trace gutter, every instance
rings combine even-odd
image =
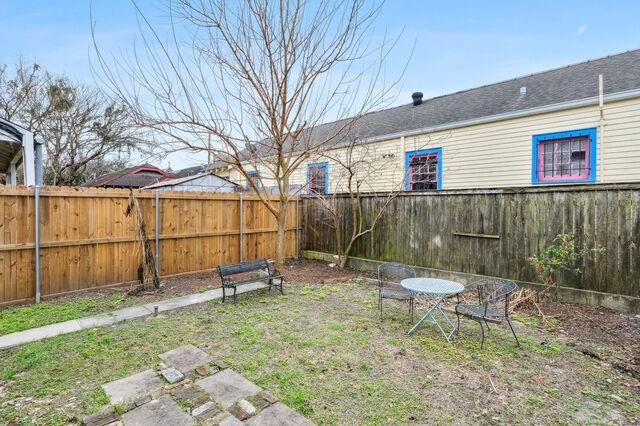
[[[447,130],[500,121],[551,112],[573,109],[586,106],[599,105],[601,99],[600,95],[592,97],[527,109],[481,117],[472,119],[448,123],[440,125],[393,133],[378,136],[361,140],[360,144],[366,144],[404,137],[410,137],[438,131]],[[640,88],[631,90],[607,94],[602,97],[602,101],[609,101],[607,102],[626,100],[640,97]],[[341,148],[341,146],[337,146],[329,149],[334,149]]]

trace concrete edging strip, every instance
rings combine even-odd
[[[48,338],[92,328],[112,325],[123,321],[154,315],[154,309],[157,305],[159,313],[169,311],[222,298],[222,290],[218,288],[212,290],[148,303],[141,305],[124,308],[108,313],[85,317],[21,331],[0,336],[0,351],[24,344],[41,340]],[[239,286],[237,290],[238,294],[269,287],[266,283],[260,281]]]

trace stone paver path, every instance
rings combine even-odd
[[[159,355],[161,360],[157,370],[147,370],[103,385],[103,389],[109,397],[112,405],[105,406],[95,414],[85,417],[83,423],[90,426],[107,425],[107,424],[133,426],[162,425],[191,425],[195,424],[228,426],[247,425],[283,426],[304,425],[313,425],[311,421],[288,407],[267,391],[261,388],[229,368],[222,362],[192,345],[186,345]],[[185,377],[173,384],[168,383],[159,372],[171,369],[177,371]]]
[[[192,345],[186,345],[159,355],[159,358],[167,364],[180,372],[184,375],[199,367],[208,365],[209,363],[213,361],[213,357],[204,352]]]
[[[6,349],[27,343],[63,334],[75,332],[86,329],[111,325],[116,323],[141,317],[153,315],[156,306],[159,312],[163,312],[222,298],[222,290],[218,288],[212,290],[150,303],[138,306],[128,307],[108,313],[58,323],[0,336],[0,350]],[[260,281],[242,285],[237,288],[238,294],[269,287],[266,283]]]
[[[150,395],[159,390],[164,386],[163,380],[152,370],[147,370],[103,385],[103,389],[113,404],[120,404],[129,401],[135,401]]]
[[[262,389],[231,369],[226,369],[215,374],[207,378],[197,381],[196,385],[204,389],[211,397],[215,401],[224,407],[229,408],[236,402],[244,398],[258,394]]]
[[[256,416],[248,420],[246,424],[250,425],[273,426],[292,426],[313,425],[313,423],[303,416],[283,404],[279,402],[266,408]]]
[[[187,426],[195,423],[192,417],[182,410],[178,404],[168,395],[164,395],[132,410],[125,413],[122,417],[123,424],[145,426],[172,425],[183,425]]]

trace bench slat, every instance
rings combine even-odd
[[[257,260],[226,265],[222,265],[218,267],[220,273],[223,277],[242,273],[263,270],[269,270],[268,264],[266,259],[259,259]]]

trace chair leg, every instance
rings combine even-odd
[[[478,322],[481,328],[482,333],[481,350],[483,349],[483,346],[485,338],[484,328],[481,320],[478,320]]]
[[[280,284],[279,288],[282,296],[283,294],[284,296],[283,286],[283,282],[284,282],[282,278],[280,281]]]
[[[506,319],[514,337],[516,341],[518,347],[520,346],[519,341],[516,334],[508,317],[506,317]]]
[[[460,323],[460,316],[456,309],[457,322],[456,333],[456,335],[459,335]]]
[[[487,332],[491,331],[490,330],[489,324],[487,323],[486,319],[483,319],[487,329]]]
[[[411,323],[415,322],[414,321],[415,303],[413,298],[411,299],[410,299],[411,317]]]
[[[237,304],[237,287],[234,286],[233,288],[234,290],[233,296],[234,300],[234,304]]]
[[[224,304],[226,295],[225,289],[224,285],[222,288],[223,293],[222,302],[220,303]]]
[[[384,320],[383,319],[383,310],[382,303],[383,299],[380,295],[379,300],[379,305],[380,317],[380,321]]]

